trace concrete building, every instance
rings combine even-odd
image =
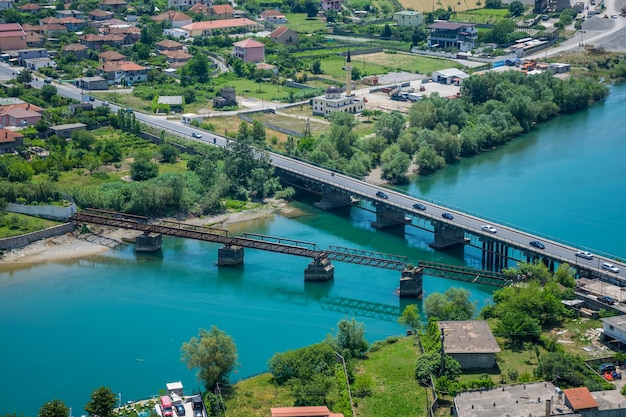
[[[100,64],[104,64],[108,62],[112,62],[123,61],[127,60],[127,56],[115,51],[111,50],[100,53],[98,56],[98,60]]]
[[[180,43],[172,40],[166,39],[156,43],[157,50],[160,52],[167,51],[183,50],[183,44]]]
[[[107,90],[109,85],[107,80],[102,77],[98,76],[92,77],[83,77],[78,79],[78,87],[82,89],[89,90]]]
[[[38,71],[43,68],[55,68],[57,67],[56,63],[53,59],[49,57],[39,58],[25,59],[23,60],[24,66],[32,71]]]
[[[474,48],[474,43],[477,37],[477,30],[474,24],[466,23],[440,22],[436,22],[428,26],[429,31],[429,35],[427,39],[428,47],[441,49],[450,48],[455,48],[462,52],[467,52]]]
[[[573,412],[565,403],[561,390],[549,382],[539,382],[535,383],[504,386],[496,389],[465,392],[458,394],[454,399],[453,416],[458,417],[492,417],[515,416],[543,416],[547,417],[565,415],[572,416]]]
[[[321,0],[320,2],[320,6],[323,11],[332,10],[336,11],[340,11],[341,10],[342,2],[341,0]]]
[[[460,85],[464,79],[468,78],[469,74],[455,68],[443,69],[445,70],[434,71],[432,74],[432,81],[444,84],[448,84]]]
[[[280,24],[289,23],[285,15],[279,11],[274,9],[270,9],[262,12],[260,18],[263,21],[272,24]]]
[[[222,31],[230,29],[244,28],[249,31],[257,31],[261,29],[260,25],[256,22],[246,18],[240,18],[236,19],[217,20],[196,22],[186,25],[181,28],[187,32],[189,37],[211,36],[214,30],[218,30]]]
[[[272,32],[271,32],[269,36],[273,41],[281,44],[287,46],[297,46],[299,42],[299,35],[294,31],[290,29],[285,26],[280,26]]]
[[[311,100],[313,115],[323,116],[327,116],[331,113],[336,112],[345,112],[354,114],[359,113],[363,110],[364,102],[361,98],[357,98],[351,93],[352,83],[351,76],[352,72],[350,51],[348,52],[344,69],[346,73],[346,90],[345,95],[341,93],[341,88],[334,86],[329,86],[326,90],[324,96],[315,97]]]
[[[247,39],[234,43],[234,49],[232,55],[246,62],[253,62],[251,63],[263,62],[265,59],[264,51],[265,53],[264,44],[260,42],[253,39]]]
[[[86,130],[87,125],[80,123],[75,123],[71,124],[67,124],[52,126],[49,128],[52,134],[56,135],[57,137],[66,139],[71,138],[72,132],[79,130]]]
[[[62,48],[62,54],[66,55],[69,54],[73,55],[79,59],[87,58],[88,54],[89,48],[79,43],[74,43],[67,45]]]
[[[0,154],[7,154],[16,152],[16,150],[24,145],[23,140],[24,136],[17,132],[8,129],[2,128],[0,131]]]
[[[440,321],[439,326],[441,330],[443,339],[443,348],[446,354],[457,360],[460,364],[462,369],[475,368],[493,368],[496,364],[495,354],[501,351],[501,350],[486,321],[476,320],[466,320],[464,321]]]
[[[393,14],[393,19],[395,23],[396,21],[397,26],[416,27],[422,25],[424,21],[423,16],[423,12],[411,11],[401,11]]]
[[[626,343],[626,314],[617,316],[602,318],[604,339],[609,343],[613,343],[620,347],[621,345]]]
[[[169,106],[170,111],[174,112],[178,112],[182,111],[183,107],[183,96],[159,96],[157,102],[159,104],[163,104]]]
[[[117,84],[125,84],[129,85],[147,81],[147,68],[133,62],[123,61],[117,61],[113,62],[107,62],[97,68],[100,73],[99,75],[106,79],[110,85]]]
[[[17,49],[22,49],[26,48],[26,33],[22,27],[19,23],[5,23],[0,25],[0,51],[13,51]]]
[[[44,109],[29,103],[21,103],[17,104],[13,104],[0,106],[0,123],[4,126],[14,126],[18,127],[31,126],[37,123],[43,116]]]

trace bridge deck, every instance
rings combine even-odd
[[[512,284],[511,277],[501,273],[459,266],[438,263],[420,260],[417,266],[424,267],[424,275],[439,277],[491,286],[502,287]]]

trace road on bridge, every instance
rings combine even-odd
[[[474,235],[498,241],[508,246],[520,249],[530,254],[535,254],[539,257],[551,258],[560,262],[566,262],[573,266],[579,265],[586,269],[617,278],[626,282],[626,265],[613,259],[615,257],[605,254],[597,254],[590,260],[574,256],[578,250],[594,251],[574,243],[559,242],[558,239],[543,237],[536,233],[522,230],[514,226],[489,222],[477,215],[465,212],[461,209],[454,209],[446,207],[442,204],[383,188],[358,179],[273,153],[269,153],[273,165],[280,169],[314,179],[319,182],[344,190],[358,197],[397,208],[414,217],[420,217],[439,222],[447,223]],[[169,131],[186,139],[193,140],[191,134],[200,130],[162,116],[145,114],[135,110],[135,115],[138,120]],[[82,90],[72,85],[64,84],[55,84],[60,95],[81,100]],[[203,138],[197,140],[223,147],[227,145],[228,138],[209,132],[202,131]],[[0,78],[11,78],[18,69],[0,62]],[[600,265],[604,262],[612,263],[620,269],[618,274],[602,270]],[[481,225],[490,224],[496,227],[498,233],[492,233],[482,230]],[[529,242],[539,240],[546,246],[544,250],[531,247]],[[426,211],[414,209],[412,205],[419,202],[426,206]],[[445,211],[454,215],[454,220],[447,220],[441,217]],[[389,199],[383,199],[376,196],[376,191],[384,191]],[[34,87],[41,87],[43,80],[33,82]],[[121,107],[111,104],[110,109],[115,112]],[[95,104],[103,104],[98,99]]]

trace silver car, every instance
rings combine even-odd
[[[619,273],[619,268],[617,267],[613,264],[605,262],[606,263],[602,263],[601,267],[604,271],[605,270],[615,273]]]
[[[589,252],[585,251],[579,251],[575,253],[575,256],[586,259],[590,260],[593,259],[593,255]]]

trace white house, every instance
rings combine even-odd
[[[615,342],[619,345],[626,343],[626,315],[618,315],[620,316],[607,317],[601,319],[603,323],[603,332],[607,341],[611,341]]]
[[[401,11],[393,14],[393,21],[396,22],[397,26],[416,27],[422,25],[424,21],[422,12],[412,11],[408,11]]]

